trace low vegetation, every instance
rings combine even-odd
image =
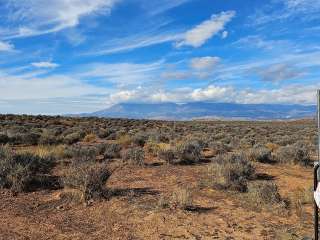
[[[316,147],[315,128],[312,121],[273,122],[209,121],[195,121],[183,122],[115,119],[0,115],[0,187],[8,203],[14,202],[14,208],[21,206],[20,212],[27,208],[33,219],[38,208],[48,214],[55,214],[66,221],[66,216],[88,218],[92,222],[108,220],[105,229],[111,227],[119,230],[124,225],[129,228],[126,220],[130,219],[132,226],[136,226],[135,214],[161,231],[161,225],[181,230],[181,234],[161,235],[166,240],[181,237],[188,239],[196,238],[207,231],[203,227],[220,218],[236,227],[235,222],[239,225],[232,230],[248,234],[257,234],[254,229],[243,225],[242,220],[254,225],[257,218],[261,227],[269,229],[258,233],[266,239],[275,239],[277,232],[282,230],[277,226],[287,227],[298,221],[305,234],[311,216],[312,192],[309,185],[312,181],[304,177],[312,171],[311,165],[316,156]],[[197,235],[189,235],[172,222],[178,216],[180,224],[188,223],[188,229],[202,231]],[[99,201],[91,210],[82,209],[77,201],[65,202],[62,196],[72,196],[72,200],[78,200],[88,206]],[[270,215],[274,216],[274,222],[262,223],[261,217]],[[220,231],[208,236],[208,240],[216,236],[226,238]],[[152,239],[155,230],[147,236]],[[224,224],[217,220],[215,226]],[[237,216],[238,212],[249,216]],[[288,219],[283,222],[283,213]],[[121,216],[121,221],[112,216]],[[97,226],[93,226],[83,231],[88,231]],[[143,228],[134,231],[149,231]],[[260,217],[257,211],[263,212]],[[110,211],[107,216],[104,211]],[[68,211],[65,216],[63,211]]]
[[[6,147],[0,147],[0,187],[4,188],[8,188],[16,193],[28,191],[33,187],[41,184],[41,176],[49,172],[52,167],[54,160],[50,157],[40,157],[36,155],[29,153],[15,153]]]

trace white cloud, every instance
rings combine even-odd
[[[201,46],[204,44],[211,38],[218,33],[224,29],[226,24],[231,21],[231,19],[236,15],[235,11],[228,11],[226,12],[221,12],[220,14],[216,15],[212,15],[210,19],[203,22],[194,28],[185,33],[184,39],[176,44],[177,47],[186,46],[191,46],[196,48]]]
[[[30,64],[33,66],[39,68],[55,68],[59,66],[59,64],[50,62],[43,61],[45,62],[34,62]]]
[[[265,103],[274,104],[315,104],[316,90],[320,87],[319,83],[318,85],[291,85],[270,90],[264,89],[237,89],[232,86],[224,86],[210,85],[206,87],[194,89],[190,88],[181,88],[168,90],[160,89],[140,88],[116,91],[108,96],[106,100],[109,105],[125,102],[152,102],[156,103],[163,102],[174,102],[178,103],[199,101],[218,102],[229,102],[247,104],[261,104]]]
[[[315,104],[316,94],[316,90],[320,87],[319,83],[318,85],[294,85],[286,86],[281,88],[268,90],[267,89],[263,89],[256,91],[250,90],[246,90],[240,91],[236,100],[238,102],[246,104],[254,103],[255,104],[271,103],[276,104]]]
[[[211,19],[204,22],[199,25],[193,29],[186,32],[186,29],[175,29],[170,31],[166,31],[161,28],[163,25],[167,24],[167,21],[149,29],[144,29],[143,32],[137,33],[119,38],[108,40],[103,46],[99,46],[95,49],[81,55],[105,55],[117,53],[130,51],[132,50],[146,47],[165,43],[174,42],[176,47],[180,47],[186,45],[194,46],[195,47],[199,47],[205,43],[209,39],[224,29],[225,25],[232,19],[235,14],[235,11],[229,11],[227,12],[222,12],[217,15],[212,15]],[[174,4],[186,2],[187,1],[171,1],[169,5]],[[228,31],[226,31],[221,34],[226,37]]]
[[[7,19],[9,23],[20,27],[12,31],[7,38],[24,37],[45,34],[59,31],[68,28],[77,26],[79,23],[81,18],[87,16],[95,14],[109,14],[114,4],[121,0],[61,0],[49,1],[45,0],[41,1],[37,0],[9,0],[8,7],[9,7]]]
[[[221,35],[222,40],[223,39],[227,38],[229,34],[228,31],[223,31]]]
[[[203,57],[195,58],[191,59],[191,63],[190,64],[193,69],[198,70],[209,70],[216,66],[220,61],[220,58],[218,57],[214,57],[206,56],[208,57]]]
[[[214,101],[228,102],[231,100],[232,94],[230,96],[230,93],[233,93],[234,90],[232,88],[228,87],[222,87],[211,85],[206,88],[201,88],[193,90],[191,94],[191,98],[195,101],[209,101],[207,100]]]
[[[0,52],[9,52],[14,51],[14,45],[10,43],[6,42],[0,41]]]
[[[141,93],[137,90],[122,90],[112,94],[111,93],[108,99],[108,104],[115,104],[120,102],[124,102],[133,101],[138,99],[142,97],[140,95]]]

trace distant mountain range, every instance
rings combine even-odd
[[[316,106],[304,105],[265,104],[245,104],[223,103],[193,102],[191,103],[178,104],[174,103],[157,103],[153,104],[139,103],[125,103],[117,104],[103,110],[91,113],[82,114],[79,116],[90,116],[116,118],[147,119],[185,120],[200,119],[241,119],[254,120],[297,119],[314,117],[316,113]]]

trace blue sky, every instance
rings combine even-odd
[[[43,0],[0,0],[0,113],[62,114],[96,111],[121,102],[189,102],[196,101],[254,103],[288,103],[311,104],[315,103],[315,90],[320,87],[320,1],[308,0],[252,0],[248,1],[228,0]]]

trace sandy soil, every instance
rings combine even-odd
[[[146,167],[127,166],[115,172],[107,184],[108,188],[114,189],[115,195],[108,200],[97,201],[87,206],[80,204],[72,204],[61,196],[62,190],[44,190],[12,196],[8,191],[2,191],[0,195],[0,239],[6,240],[15,239],[124,239],[256,239],[302,239],[303,236],[312,236],[312,204],[303,205],[303,215],[299,216],[289,211],[280,211],[266,207],[261,210],[256,209],[248,204],[242,194],[221,191],[208,188],[200,188],[198,183],[206,171],[208,163],[190,166],[170,166],[160,163],[150,162]],[[295,166],[287,166],[264,164],[259,163],[257,167],[259,180],[275,180],[283,197],[288,198],[297,190],[312,186],[312,169]],[[192,208],[185,210],[173,207],[165,208],[159,207],[159,198],[169,199],[176,190],[187,187],[192,189],[194,201]]]

